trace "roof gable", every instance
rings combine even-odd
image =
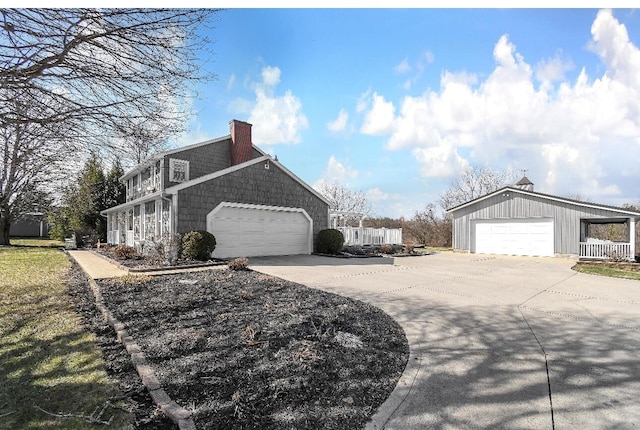
[[[529,196],[540,198],[547,200],[571,204],[576,206],[600,209],[617,212],[625,215],[640,216],[640,212],[638,212],[618,207],[599,204],[571,199],[538,192],[530,191],[511,186],[507,186],[493,192],[477,198],[449,209],[445,212],[452,213],[456,211],[473,205],[487,199],[504,192],[514,192]]]
[[[181,190],[203,183],[216,178],[221,177],[236,171],[244,169],[259,163],[267,161],[279,167],[283,172],[310,192],[328,205],[329,205],[327,199],[277,161],[271,158],[271,156],[265,154],[265,155],[250,160],[210,174],[202,176],[168,188],[164,191],[169,194],[174,194]],[[260,153],[264,154],[265,153],[254,146]]]

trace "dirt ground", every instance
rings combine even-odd
[[[154,367],[163,387],[174,401],[192,412],[197,429],[361,429],[394,388],[405,367],[409,353],[407,340],[400,326],[382,311],[368,304],[250,271],[232,271],[226,268],[188,274],[147,277],[128,277],[123,280],[104,280],[99,283],[107,306],[127,328]],[[143,401],[137,382],[128,372],[133,369],[123,347],[106,343],[110,373],[139,400],[140,429],[166,428],[161,416]],[[87,309],[92,326],[106,332],[99,317]],[[85,291],[79,291],[75,296],[90,300]],[[120,350],[122,357],[109,349]]]

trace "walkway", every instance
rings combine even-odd
[[[196,267],[161,270],[145,271],[143,272],[139,271],[131,272],[118,266],[107,259],[90,251],[84,250],[69,250],[68,253],[92,279],[102,279],[120,277],[130,274],[137,275],[160,275],[181,273],[203,271],[227,267],[225,265],[215,266]]]

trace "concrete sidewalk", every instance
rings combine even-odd
[[[120,268],[106,259],[99,256],[90,251],[84,250],[67,250],[68,254],[72,257],[89,277],[93,279],[100,279],[120,277],[127,275],[129,272]]]

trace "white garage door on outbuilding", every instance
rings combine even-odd
[[[471,232],[471,252],[486,254],[518,255],[529,256],[554,256],[554,222],[552,218],[524,218],[520,219],[477,219],[471,220],[472,225]]]
[[[219,258],[308,254],[312,253],[312,245],[313,229],[312,220],[304,209],[223,202],[207,215],[207,230],[215,236],[217,244],[213,256]]]

